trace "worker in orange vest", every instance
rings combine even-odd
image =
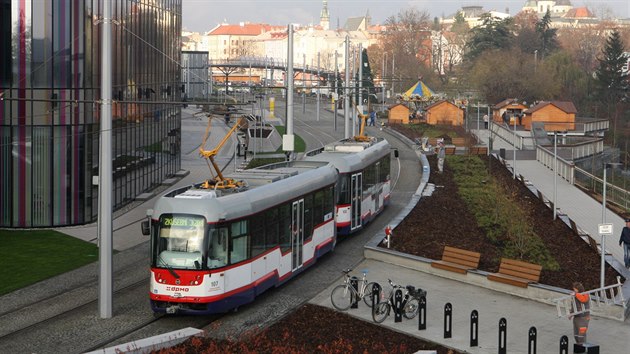
[[[584,293],[584,286],[579,282],[574,282],[572,286],[573,287],[574,305],[573,310],[576,314],[572,316],[573,320],[574,337],[576,344],[582,344],[586,343],[587,332],[590,319],[590,298],[588,293]]]

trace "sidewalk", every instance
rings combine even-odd
[[[160,195],[169,190],[200,182],[210,177],[209,168],[204,159],[200,157],[198,152],[208,121],[205,115],[198,115],[200,108],[182,108],[181,170],[175,178],[168,179],[152,193],[151,197],[145,200],[138,199],[114,213],[113,224],[113,248],[118,251],[126,250],[149,240],[147,236],[142,235],[139,222],[146,219],[146,210],[152,209]],[[85,225],[59,228],[55,230],[63,233],[89,242],[96,243],[98,233],[97,222]],[[237,157],[236,161],[232,160],[235,155],[235,143],[227,143],[215,159],[220,166],[230,163],[225,169],[225,173],[229,174],[239,167],[244,157]],[[212,123],[211,133],[206,144],[206,148],[216,147],[232,126],[226,126],[223,120],[214,119]],[[274,133],[269,139],[265,139],[254,146],[254,141],[250,142],[249,160],[254,152],[275,150],[281,143],[281,138]],[[273,123],[278,119],[269,119],[268,122]],[[236,139],[235,133],[231,139]]]
[[[574,341],[572,333],[572,322],[566,319],[557,317],[555,307],[483,288],[432,275],[400,266],[374,260],[365,260],[355,268],[357,275],[361,269],[369,269],[368,280],[387,285],[387,279],[391,279],[394,283],[405,285],[410,284],[427,291],[426,330],[418,330],[418,317],[411,320],[404,319],[396,324],[392,313],[381,325],[392,329],[471,353],[498,353],[498,323],[501,318],[507,319],[507,353],[527,353],[528,333],[530,327],[537,327],[537,353],[558,353],[561,336],[566,335],[569,340],[569,353],[571,353]],[[627,353],[630,346],[629,326],[625,323],[596,317],[591,318],[588,333],[588,341],[600,345],[600,353],[615,354]],[[470,318],[472,310],[477,310],[479,321],[479,347],[470,347]],[[341,283],[341,277],[309,302],[331,308],[330,294],[333,287]],[[447,302],[452,304],[452,338],[444,339],[444,307]],[[372,322],[371,309],[361,302],[358,309],[349,309],[346,313],[366,321]]]

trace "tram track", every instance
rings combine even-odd
[[[216,327],[213,323],[220,319],[221,328],[231,329],[227,334],[233,336],[246,327],[259,327],[262,322],[269,322],[277,315],[285,314],[306,301],[326,285],[338,277],[338,269],[357,263],[362,256],[361,245],[370,234],[387,223],[384,214],[365,230],[341,243],[333,254],[322,259],[310,270],[282,287],[269,292],[256,302],[242,308],[238,312],[214,316],[166,316],[153,314],[148,304],[148,293],[149,271],[146,247],[137,249],[134,262],[116,254],[125,265],[115,270],[116,284],[114,310],[114,318],[100,321],[96,312],[98,279],[97,264],[88,273],[91,280],[79,282],[75,278],[66,291],[38,299],[0,314],[0,352],[83,352],[121,344],[186,327],[205,328],[209,329]],[[308,151],[340,139],[333,135],[329,120],[319,123],[312,120],[305,122],[297,119],[296,127],[308,137]],[[61,302],[62,297],[73,306],[57,310],[57,314],[47,313],[48,318],[14,326],[17,330],[4,334],[5,321],[37,313],[57,302]],[[84,328],[76,324],[90,322],[99,322],[98,329]],[[123,274],[130,275],[134,270],[139,273],[122,281],[117,278]],[[398,206],[385,209],[385,214],[393,213]],[[229,165],[234,157],[230,153],[230,159],[224,165]],[[227,322],[235,322],[234,328]],[[404,194],[408,191],[398,191]]]
[[[69,309],[57,313],[44,319],[40,320],[28,325],[14,329],[9,329],[10,332],[6,333],[1,333],[7,331],[6,323],[1,327],[0,338],[0,344],[18,336],[23,333],[31,331],[38,327],[47,327],[49,324],[59,322],[59,320],[70,317],[75,314],[85,310],[91,312],[92,310],[91,306],[97,304],[98,298],[74,305]],[[127,293],[142,287],[148,290],[148,279],[142,279],[117,289],[112,293],[115,295],[123,296]],[[30,316],[25,313],[21,313],[19,317]],[[29,312],[33,315],[33,310]]]
[[[6,336],[14,332],[18,332],[44,322],[49,321],[87,305],[94,303],[98,300],[98,278],[95,276],[88,281],[77,284],[73,284],[69,290],[50,296],[43,298],[39,298],[22,306],[3,313],[0,317],[0,341]],[[142,260],[131,264],[117,271],[113,294],[118,294],[131,287],[137,286],[141,284],[145,285],[148,294],[148,268],[146,260]]]

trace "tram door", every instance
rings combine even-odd
[[[362,173],[356,173],[351,176],[351,231],[361,226],[361,211],[362,189]]]
[[[291,235],[292,255],[292,269],[294,271],[302,266],[303,260],[304,225],[304,200],[302,199],[297,201],[293,202],[292,209],[291,229],[292,231]]]

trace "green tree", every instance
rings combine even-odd
[[[538,35],[540,46],[539,53],[542,59],[550,53],[558,48],[558,43],[556,37],[556,28],[550,28],[551,22],[551,18],[549,10],[547,11],[541,20],[536,23],[536,32]]]
[[[358,100],[359,86],[359,80],[361,83],[361,92],[363,100],[369,104],[375,102],[376,96],[370,96],[370,94],[375,95],[373,77],[368,55],[367,49],[362,49],[362,63],[363,67],[362,72],[362,76],[363,77],[359,78],[359,70],[357,70],[355,78],[355,102],[359,102]]]
[[[610,34],[602,51],[602,56],[598,58],[599,66],[596,72],[596,80],[598,87],[598,92],[601,99],[606,105],[608,111],[608,115],[613,117],[612,138],[612,145],[615,146],[616,141],[618,121],[622,104],[622,100],[626,101],[628,90],[628,74],[622,70],[628,59],[624,56],[624,45],[621,39],[619,32],[615,30]]]
[[[486,14],[482,16],[483,20],[482,24],[472,29],[470,38],[466,45],[467,51],[465,58],[469,61],[472,62],[483,53],[490,50],[501,49],[510,49],[514,40],[512,18],[500,19]]]
[[[596,75],[600,97],[612,103],[624,96],[628,88],[627,72],[623,72],[623,68],[627,61],[627,59],[624,54],[625,48],[618,31],[613,31],[607,39],[606,44],[602,52],[602,56],[598,58],[599,66],[596,71]]]

